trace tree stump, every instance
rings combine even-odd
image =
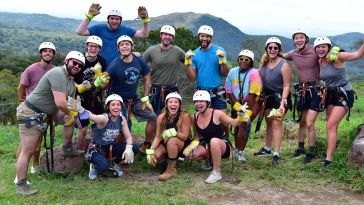
[[[363,167],[364,163],[364,124],[362,124],[358,126],[358,127],[356,136],[348,152],[348,161],[350,165],[355,166],[359,168]]]

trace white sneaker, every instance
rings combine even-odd
[[[245,159],[243,151],[239,151],[237,157],[238,162],[243,163],[247,162],[246,161],[246,159]]]
[[[118,177],[121,177],[123,175],[123,171],[121,170],[121,166],[119,164],[115,164],[114,167],[115,171],[118,173]]]
[[[37,174],[39,171],[39,166],[31,166],[31,173],[33,174]]]
[[[210,173],[209,177],[205,180],[205,182],[210,184],[215,183],[221,179],[222,179],[221,173],[217,172],[214,171],[214,170]]]
[[[17,184],[18,182],[18,180],[17,175],[14,180],[14,184]],[[32,184],[27,180],[27,184],[30,185]]]
[[[92,163],[90,163],[90,168],[88,177],[90,178],[88,179],[95,180],[97,177],[97,171],[98,170],[94,169],[94,164]]]

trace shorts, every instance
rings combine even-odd
[[[224,141],[226,145],[226,149],[224,153],[222,154],[221,158],[228,158],[230,157],[230,153],[232,150],[231,151],[232,145],[231,143],[226,136],[222,139]],[[200,139],[200,145],[204,147],[206,147],[207,144],[209,147],[209,142],[206,141],[202,139],[201,141]]]
[[[223,99],[222,100],[220,96],[216,96],[216,97],[211,98],[211,104],[210,106],[211,108],[220,110],[227,109],[227,107],[226,103]]]
[[[210,107],[214,109],[222,110],[227,109],[226,100],[226,92],[224,87],[223,86],[219,86],[211,89],[205,89],[201,87],[197,87],[197,90],[205,90],[209,92],[211,97],[211,102]]]
[[[24,120],[29,119],[33,117],[37,116],[37,112],[34,111],[27,106],[26,106],[25,102],[23,102],[16,108],[17,112],[16,114],[17,120]],[[29,128],[26,128],[24,124],[19,124],[19,134],[22,136],[30,136],[37,137],[43,133],[38,129],[37,123]]]
[[[304,102],[302,102],[302,100],[300,96],[298,96],[297,101],[297,110],[299,111],[312,110],[317,112],[321,112],[320,105],[321,99],[318,93],[318,88],[314,87],[309,87],[311,88],[307,88],[305,95]]]
[[[346,101],[345,98],[346,97],[342,95],[337,93],[337,92],[330,90],[328,90],[326,98],[326,104],[325,102],[326,107],[330,105],[339,106],[345,107],[343,103],[343,99],[344,101],[345,99],[346,103],[350,109],[351,108],[353,107],[354,99],[354,92],[353,90],[349,91],[346,91],[347,96],[347,100]]]
[[[152,84],[151,89],[150,91],[151,95],[150,101],[154,109],[154,111],[158,116],[165,107],[165,99],[168,94],[172,92],[178,92],[179,90],[177,86],[178,85],[170,85],[166,86],[156,85]]]
[[[279,108],[281,104],[281,100],[278,96],[274,95],[270,95],[267,99],[266,103],[265,110],[272,109],[274,108],[277,109]],[[286,112],[290,109],[292,109],[292,105],[291,94],[289,94],[287,98],[287,101]]]

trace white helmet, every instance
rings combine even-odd
[[[117,47],[121,41],[129,41],[132,45],[133,47],[133,41],[130,37],[126,35],[123,35],[119,37],[117,41]]]
[[[182,103],[182,97],[177,92],[173,92],[171,93],[170,93],[166,96],[165,101],[165,105],[167,103],[168,99],[172,98],[176,98],[180,100]]]
[[[48,48],[53,50],[54,52],[55,53],[56,53],[56,49],[53,43],[49,42],[44,42],[40,44],[39,48],[39,52],[41,52],[42,49]]]
[[[110,10],[108,14],[107,18],[110,16],[120,16],[118,17],[122,18],[122,14],[120,10],[114,9],[112,10]]]
[[[70,51],[67,55],[65,59],[67,60],[70,59],[75,59],[80,60],[84,65],[85,63],[85,59],[84,55],[80,52],[76,51]]]
[[[194,93],[193,97],[193,101],[204,101],[211,102],[211,98],[209,92],[205,90],[198,90]]]
[[[123,104],[123,100],[122,97],[116,94],[112,94],[108,96],[105,101],[105,109],[107,109],[107,106],[109,102],[115,100],[120,101],[121,104]]]
[[[267,40],[265,45],[267,46],[269,43],[276,43],[280,45],[281,47],[282,44],[279,38],[275,37],[269,37],[271,38],[267,38],[269,39]]]
[[[201,33],[207,34],[211,36],[213,36],[213,31],[212,27],[206,25],[202,25],[198,30],[198,35]]]
[[[331,46],[332,46],[330,39],[326,37],[318,37],[314,42],[314,47],[319,46],[317,45],[328,44]]]
[[[295,34],[303,34],[307,37],[305,38],[309,38],[307,34],[306,35],[306,31],[305,33],[302,29],[298,28],[299,29],[294,30],[292,34],[292,39],[294,39]]]
[[[100,46],[101,49],[102,45],[102,41],[101,38],[97,37],[99,36],[91,35],[93,36],[89,36],[86,41],[86,47],[87,45],[87,44],[91,42],[92,43],[94,43]]]
[[[246,50],[242,50],[239,54],[239,58],[241,56],[246,56],[250,58],[254,61],[254,53],[252,51],[245,49]]]
[[[161,28],[160,33],[164,32],[162,33],[167,33],[172,35],[175,36],[175,30],[172,26],[168,25],[165,25]]]

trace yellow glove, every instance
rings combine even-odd
[[[138,11],[138,15],[142,20],[145,24],[146,23],[150,22],[150,18],[149,18],[147,9],[143,6],[139,6]]]
[[[100,12],[100,11],[102,7],[101,8],[100,4],[96,3],[92,3],[92,4],[89,9],[88,14],[87,12],[86,16],[90,21],[96,16],[101,13]]]
[[[198,147],[199,143],[199,141],[198,140],[194,140],[183,150],[183,154],[187,157]]]
[[[102,73],[96,80],[95,79],[94,85],[97,89],[98,88],[108,83],[110,78],[107,72]]]
[[[260,65],[263,65],[268,62],[269,58],[268,54],[265,52],[262,57],[260,61]]]
[[[332,48],[331,48],[330,52],[327,54],[326,59],[329,62],[337,62],[339,60],[339,56],[340,48],[336,46]]]
[[[100,63],[98,62],[99,63],[95,64],[95,66],[90,69],[95,73],[95,77],[96,79],[101,75],[102,71],[102,67]]]
[[[250,118],[252,114],[252,111],[250,110],[245,111],[247,112],[238,112],[237,119],[239,122],[246,122],[246,123],[250,122]]]
[[[221,65],[222,64],[226,64],[227,63],[226,59],[225,54],[222,50],[217,50],[216,52],[216,56],[220,57],[219,58],[219,64]]]
[[[169,128],[171,129],[167,129],[163,131],[162,136],[163,140],[166,141],[171,137],[173,137],[177,136],[177,132],[175,128]]]
[[[155,150],[153,149],[146,149],[147,160],[148,164],[150,164],[154,167],[156,166],[157,162],[157,161],[155,157]]]
[[[233,105],[233,109],[238,112],[240,111],[242,112],[246,112],[249,107],[247,104],[247,102],[244,103],[244,105],[241,105],[238,101]]]
[[[73,97],[68,96],[67,104],[67,108],[72,111],[77,111],[77,113],[81,113],[80,114],[85,112],[86,110],[82,107],[81,102],[81,100],[79,96],[77,96],[77,99],[71,98]]]
[[[63,117],[64,126],[68,126],[73,125],[76,121],[78,113],[74,111],[71,111]]]
[[[82,84],[77,85],[77,90],[79,94],[84,93],[86,91],[90,90],[92,87],[91,83],[87,80],[86,80],[82,82]]]
[[[140,97],[140,101],[144,104],[142,106],[142,110],[145,110],[147,108],[153,112],[154,112],[154,110],[151,104],[150,105],[149,96],[145,96],[141,98]]]
[[[278,120],[282,120],[283,114],[283,113],[278,110],[280,109],[277,109],[273,108],[270,112],[268,116],[266,117],[273,118]]]
[[[185,54],[185,61],[184,63],[187,67],[187,65],[192,65],[192,56],[194,56],[194,54],[192,50],[190,48]]]

